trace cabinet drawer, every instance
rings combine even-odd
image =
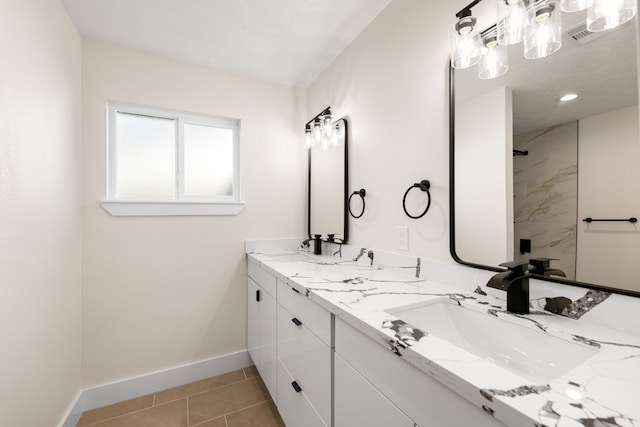
[[[283,306],[286,310],[305,324],[304,325],[321,339],[327,346],[331,347],[331,314],[303,294],[298,292],[282,281],[278,281],[278,303]]]
[[[286,426],[293,427],[326,427],[326,425],[307,398],[304,391],[297,392],[292,385],[294,381],[282,364],[278,361],[277,366],[278,410]]]
[[[269,273],[265,270],[259,266],[257,262],[250,260],[248,262],[248,276],[252,278],[263,290],[269,293],[272,297],[276,298],[276,277]]]
[[[278,358],[287,371],[302,388],[306,396],[320,415],[324,422],[329,425],[331,418],[331,349],[324,343],[303,324],[296,325],[292,320],[294,316],[278,304],[277,321],[277,331],[278,343],[277,350]]]
[[[415,423],[403,413],[339,356],[335,354],[335,420],[334,427],[351,427],[356,426],[379,427],[414,427]]]
[[[467,400],[416,368],[381,345],[340,319],[336,318],[335,325],[335,351],[411,419],[421,426],[457,427],[462,426],[487,427],[505,427],[501,422],[487,414]]]

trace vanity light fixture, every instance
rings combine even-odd
[[[327,107],[308,122],[305,124],[305,137],[304,142],[306,148],[310,149],[315,147],[319,147],[325,151],[333,147],[337,147],[341,146],[344,139],[344,131],[340,125],[340,121],[336,122],[332,121],[331,107]]]
[[[592,4],[593,0],[561,0],[561,10],[564,12],[575,12],[586,9],[588,7]]]
[[[464,9],[456,15],[459,19],[454,26],[452,33],[452,56],[451,63],[453,67],[461,69],[468,68],[478,63],[481,57],[480,41],[476,25],[477,21],[475,17],[471,16],[471,9]]]
[[[528,17],[528,13],[527,9],[526,0],[498,0],[498,17],[497,30],[498,44],[506,46],[519,43],[524,39],[525,28]]]
[[[508,71],[508,51],[507,46],[499,45],[497,38],[497,29],[494,27],[486,33],[482,35],[482,41],[483,45],[482,52],[482,57],[478,65],[478,77],[481,79],[492,79],[500,76],[504,74]]]
[[[637,0],[593,0],[587,11],[587,29],[592,32],[606,31],[617,27],[625,23],[631,19],[636,15],[638,6]]]
[[[550,0],[545,0],[541,1],[536,1],[533,5],[529,7],[529,17],[527,25],[525,29],[524,48],[524,56],[528,59],[538,59],[543,58],[552,54],[559,50],[562,44],[562,30],[560,9],[556,6],[556,1]]]
[[[451,66],[456,69],[465,69],[479,63],[478,77],[486,79],[495,78],[503,74],[508,68],[506,54],[499,53],[496,47],[505,47],[524,41],[524,56],[528,59],[538,59],[546,57],[558,51],[562,45],[562,25],[561,12],[574,12],[587,9],[587,29],[593,32],[611,30],[632,19],[637,13],[637,0],[496,0],[498,22],[493,26],[478,35],[478,21],[472,14],[471,9],[484,0],[474,0],[455,15],[458,19],[453,28],[451,51]],[[493,44],[494,40],[487,41],[486,36],[493,28],[497,29],[496,34],[497,46]]]

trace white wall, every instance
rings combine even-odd
[[[512,94],[511,89],[503,87],[457,106],[455,119],[456,161],[456,231],[456,253],[460,258],[487,265],[494,265],[513,260],[514,235],[513,162],[513,133]]]
[[[336,118],[346,114],[350,122],[350,192],[362,188],[367,190],[365,215],[360,219],[350,219],[350,244],[397,251],[397,225],[409,225],[410,253],[438,259],[449,259],[448,200],[448,122],[448,83],[449,39],[456,12],[469,2],[463,1],[394,0],[381,13],[354,41],[346,50],[308,89],[308,112],[310,117],[330,104]],[[411,220],[402,211],[402,198],[406,188],[422,179],[429,179],[431,183],[432,207],[423,219]],[[412,212],[417,213],[425,199],[416,194],[409,204]]]
[[[246,264],[244,253],[244,239],[305,235],[306,229],[306,153],[302,138],[305,99],[303,90],[178,62],[162,57],[85,40],[83,49],[84,155],[83,274],[83,385],[87,387],[210,358],[246,349]],[[106,196],[107,100],[118,101],[241,119],[240,138],[242,195],[247,207],[238,216],[220,217],[112,217],[98,205]]]
[[[1,0],[0,6],[0,166],[0,427],[53,426],[59,424],[80,389],[81,291],[81,168],[81,40],[60,1],[24,0]]]
[[[638,255],[640,251],[640,225],[626,222],[596,222],[588,224],[581,220],[586,217],[599,218],[619,218],[640,217],[640,146],[638,142],[638,107],[634,106],[579,120],[578,165],[578,222],[577,245],[577,280],[633,290],[640,293],[640,284],[637,273]]]

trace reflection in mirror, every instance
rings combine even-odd
[[[341,242],[346,242],[348,236],[346,199],[347,195],[347,165],[348,127],[346,119],[341,119],[335,122],[337,126],[336,143],[323,148],[321,144],[310,148],[309,155],[309,189],[308,212],[309,216],[308,227],[309,235],[321,235],[324,240],[333,238]]]
[[[544,59],[524,60],[521,45],[509,46],[510,69],[504,76],[490,80],[479,80],[476,68],[452,71],[451,128],[452,172],[451,253],[458,261],[493,270],[503,261],[553,257],[551,268],[559,270],[546,274],[562,282],[562,273],[569,279],[640,296],[640,282],[637,278],[637,261],[640,250],[640,228],[636,222],[583,222],[586,217],[610,219],[640,217],[640,148],[638,122],[638,75],[635,19],[612,31],[580,34],[576,40],[567,34],[585,21],[584,13],[563,14],[563,46],[559,51]],[[569,93],[578,94],[577,98],[564,102],[559,99]]]

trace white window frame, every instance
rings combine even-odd
[[[113,216],[153,216],[176,215],[237,215],[244,207],[244,203],[241,199],[240,184],[239,141],[240,120],[209,116],[158,108],[115,102],[109,102],[108,114],[108,177],[107,200],[101,201],[101,206]],[[116,114],[120,112],[176,120],[176,200],[131,199],[121,199],[115,197],[117,184],[116,179]],[[202,125],[233,130],[233,189],[231,196],[203,197],[184,197],[184,124]]]

